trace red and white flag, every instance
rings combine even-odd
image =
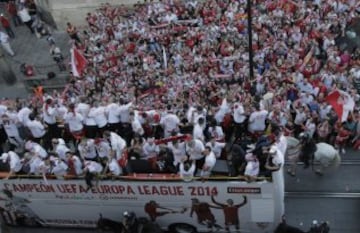
[[[72,49],[71,50],[71,62],[72,72],[75,77],[80,77],[87,64],[87,62],[86,58],[82,55],[78,49],[74,48]]]
[[[337,114],[342,123],[343,122],[346,121],[351,111],[352,112],[353,111],[355,106],[355,102],[349,93],[340,90],[336,90],[329,94],[326,98],[326,100],[332,107]]]

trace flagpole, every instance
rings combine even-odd
[[[247,11],[248,33],[249,55],[249,74],[250,80],[253,80],[254,78],[254,71],[253,56],[252,39],[252,11],[251,13],[252,5],[252,0],[247,0]]]

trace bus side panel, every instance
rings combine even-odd
[[[273,183],[249,183],[234,181],[209,181],[205,182],[195,181],[187,183],[180,181],[101,181],[98,186],[87,192],[84,181],[78,180],[50,180],[46,185],[42,180],[28,179],[19,180],[3,180],[0,184],[0,203],[3,217],[10,219],[6,222],[15,225],[40,225],[86,227],[94,227],[100,214],[104,217],[117,221],[121,221],[123,211],[134,211],[138,217],[146,217],[164,227],[176,222],[185,222],[204,230],[209,227],[224,228],[228,225],[231,230],[239,226],[241,230],[253,232],[267,232],[273,229],[282,215],[278,209],[279,204],[275,195]]]

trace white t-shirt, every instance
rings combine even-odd
[[[65,121],[69,126],[70,133],[71,132],[78,132],[82,130],[83,128],[83,116],[79,113],[67,112],[64,117]]]
[[[46,150],[40,145],[37,143],[28,141],[25,145],[25,147],[28,151],[32,153],[36,156],[36,155],[43,159],[47,158],[48,154]]]
[[[54,165],[51,172],[56,176],[63,176],[67,174],[68,166],[65,162],[60,159],[56,158],[54,162]]]
[[[108,163],[108,167],[110,172],[114,175],[118,176],[122,174],[122,170],[118,163],[118,161],[115,158],[111,159]]]
[[[30,131],[33,137],[36,138],[40,138],[44,136],[46,132],[45,128],[39,121],[35,120],[31,121],[28,121],[26,125]]]
[[[55,124],[56,122],[56,114],[57,116],[56,108],[50,106],[48,107],[47,108],[45,104],[43,107],[43,118],[45,123],[50,124]]]
[[[198,124],[195,124],[193,130],[193,137],[194,139],[198,139],[202,141],[205,141],[205,137],[204,135],[202,126]]]
[[[239,103],[235,103],[234,105],[233,114],[234,122],[239,124],[244,122],[246,119],[246,117],[243,105]]]
[[[27,107],[25,107],[21,109],[18,113],[18,118],[19,122],[25,126],[28,121],[30,120],[29,117],[29,116],[32,112],[32,110]]]
[[[78,149],[81,157],[85,159],[93,159],[97,157],[96,149],[94,141],[94,139],[87,139],[87,140],[84,144],[83,142],[78,145]]]
[[[180,125],[180,121],[179,119],[175,114],[169,113],[162,117],[160,123],[160,124],[164,126],[164,131],[168,133],[173,131],[177,131],[178,127],[179,123]]]
[[[264,131],[266,127],[265,122],[267,118],[268,112],[269,111],[263,110],[259,110],[261,111],[256,111],[252,113],[251,114],[249,118],[249,131],[251,132],[260,131]]]
[[[59,138],[58,140],[59,142],[54,149],[54,150],[61,159],[66,160],[66,153],[70,151],[70,150],[65,144],[65,143],[63,139]]]
[[[145,142],[143,146],[143,152],[144,156],[146,159],[150,158],[155,157],[157,156],[160,150],[159,146],[154,143]]]
[[[186,157],[185,143],[183,142],[178,142],[177,146],[175,147],[173,143],[171,142],[170,141],[167,145],[168,148],[172,151],[174,159],[174,165],[177,166],[177,164],[181,162],[182,159]]]
[[[105,112],[107,113],[108,117],[108,122],[111,124],[119,123],[120,121],[120,116],[119,118],[120,112],[119,105],[115,103],[112,103],[107,106],[106,107]]]
[[[11,171],[18,172],[21,170],[22,166],[22,165],[21,161],[19,157],[15,152],[11,151],[10,152],[9,150],[8,155],[10,159],[9,161],[10,169]]]
[[[190,159],[194,160],[198,160],[203,158],[205,156],[201,153],[205,150],[205,147],[202,141],[198,140],[199,139],[194,139],[194,146],[190,147],[191,146],[186,145],[186,152],[190,155]]]
[[[216,158],[219,158],[221,155],[222,151],[226,144],[226,143],[217,142],[211,143],[213,142],[208,142],[207,141],[206,146],[209,146],[214,154],[215,154]]]
[[[88,116],[94,118],[95,121],[98,127],[101,128],[105,127],[107,124],[107,118],[105,114],[105,107],[101,106],[94,109],[92,107],[88,115]]]
[[[127,146],[126,142],[122,137],[117,134],[113,132],[111,132],[110,135],[110,145],[112,150],[115,151],[117,160],[121,159],[123,151],[126,147]]]
[[[109,143],[104,140],[100,141],[99,143],[95,144],[96,150],[98,154],[99,157],[101,158],[108,157],[110,154],[111,149]]]
[[[94,161],[85,161],[85,166],[89,171],[91,173],[101,173],[103,170],[103,168],[101,164]]]
[[[216,158],[215,154],[211,151],[209,155],[206,155],[205,159],[205,163],[204,163],[203,167],[207,167],[207,170],[206,171],[204,170],[201,171],[201,175],[202,177],[206,176],[204,177],[210,176],[212,170],[216,163]]]
[[[190,182],[193,179],[195,170],[196,168],[195,163],[192,163],[191,167],[186,171],[184,168],[184,163],[180,163],[179,170],[179,174],[182,179],[186,182]]]

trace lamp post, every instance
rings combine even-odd
[[[252,16],[251,12],[252,6],[252,0],[247,0],[247,8],[248,34],[249,53],[249,76],[252,81],[254,78],[254,69],[253,56],[252,39]]]

